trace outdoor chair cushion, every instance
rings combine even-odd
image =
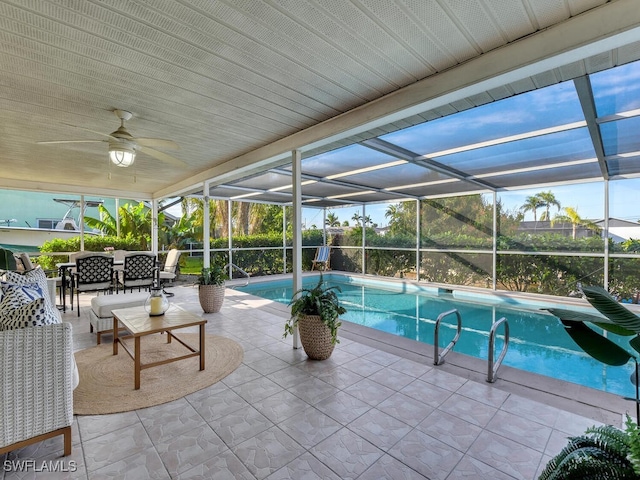
[[[107,295],[102,295],[96,296],[91,299],[91,304],[92,310],[96,315],[98,317],[107,317],[112,318],[111,310],[116,309],[127,308],[139,306],[143,306],[150,293],[143,292],[137,293],[123,293]]]

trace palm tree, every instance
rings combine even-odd
[[[328,212],[326,216],[325,223],[326,226],[331,227],[338,227],[340,226],[340,222],[337,215],[336,214],[332,212]]]
[[[398,223],[401,221],[403,216],[402,205],[397,203],[388,205],[387,209],[385,212],[385,218],[389,218],[389,224]]]
[[[577,233],[577,226],[583,226],[588,229],[596,232],[600,232],[600,227],[591,221],[583,219],[578,215],[577,208],[568,207],[564,207],[564,214],[557,214],[551,222],[551,226],[558,222],[568,223],[572,223],[572,237],[575,241]]]
[[[140,239],[142,248],[146,249],[150,241],[152,218],[152,212],[142,201],[136,205],[125,204],[119,207],[118,214],[120,218],[120,236],[125,237],[129,235]],[[88,226],[98,229],[108,235],[117,236],[117,224],[116,219],[107,209],[100,205],[99,210],[102,220],[91,217],[85,217],[84,220]],[[164,225],[164,213],[158,214],[158,225]]]
[[[550,212],[550,208],[552,205],[557,207],[558,213],[561,207],[560,203],[556,198],[554,194],[550,191],[545,192],[541,192],[536,195],[541,203],[540,207],[545,207],[545,211],[541,216],[541,221],[551,221]]]
[[[528,211],[533,212],[534,219],[537,223],[537,209],[543,206],[542,201],[538,195],[535,195],[527,197],[524,204],[519,208],[524,214]]]
[[[184,198],[182,204],[183,216],[189,216],[192,229],[192,235],[195,240],[201,242],[203,239],[203,199],[199,198]],[[228,228],[227,201],[223,200],[209,200],[210,216],[211,236],[215,238],[227,236]]]

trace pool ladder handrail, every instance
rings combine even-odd
[[[488,371],[487,382],[494,383],[497,378],[497,372],[507,352],[509,343],[509,326],[506,317],[503,317],[493,324],[491,328],[489,337],[488,360]],[[496,330],[504,323],[504,344],[500,354],[495,362],[494,361],[495,351],[494,353]]]
[[[453,349],[460,336],[462,328],[462,321],[460,313],[456,308],[448,311],[441,313],[436,320],[434,330],[434,348],[433,365],[440,365],[444,363],[444,359],[448,352]],[[446,317],[453,314],[455,314],[457,318],[457,333],[451,342],[443,349],[442,354],[439,353],[439,330],[441,321]]]
[[[246,286],[249,284],[250,280],[250,275],[245,271],[241,268],[235,264],[231,263],[227,263],[223,268],[225,269],[229,267],[230,267],[237,270],[243,275],[246,277],[246,284],[240,286]]]

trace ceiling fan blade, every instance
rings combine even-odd
[[[40,144],[54,144],[73,143],[101,143],[107,141],[105,140],[59,140],[57,141],[39,141],[35,143]]]
[[[139,150],[165,163],[180,167],[186,167],[187,165],[186,163],[172,156],[156,150],[144,146],[138,145],[138,150]]]
[[[139,138],[137,137],[133,139],[140,145],[147,147],[163,148],[177,150],[179,149],[179,145],[175,142],[171,140],[156,138]]]
[[[63,123],[62,124],[64,125],[79,129],[81,129],[95,134],[98,135],[107,137],[112,138],[110,134],[106,134],[103,132],[101,132],[90,129],[80,126],[71,124]]]

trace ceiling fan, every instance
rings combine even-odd
[[[128,132],[124,125],[125,121],[132,119],[133,113],[124,110],[114,109],[114,114],[120,119],[121,125],[117,130],[109,134],[106,134],[82,127],[71,125],[108,138],[103,140],[74,140],[40,141],[36,143],[41,144],[84,143],[108,142],[109,158],[114,164],[121,167],[127,167],[133,164],[135,160],[136,153],[140,151],[166,163],[182,167],[187,166],[184,162],[172,156],[150,147],[157,147],[177,150],[179,147],[174,141],[165,139],[152,138],[134,137]]]

